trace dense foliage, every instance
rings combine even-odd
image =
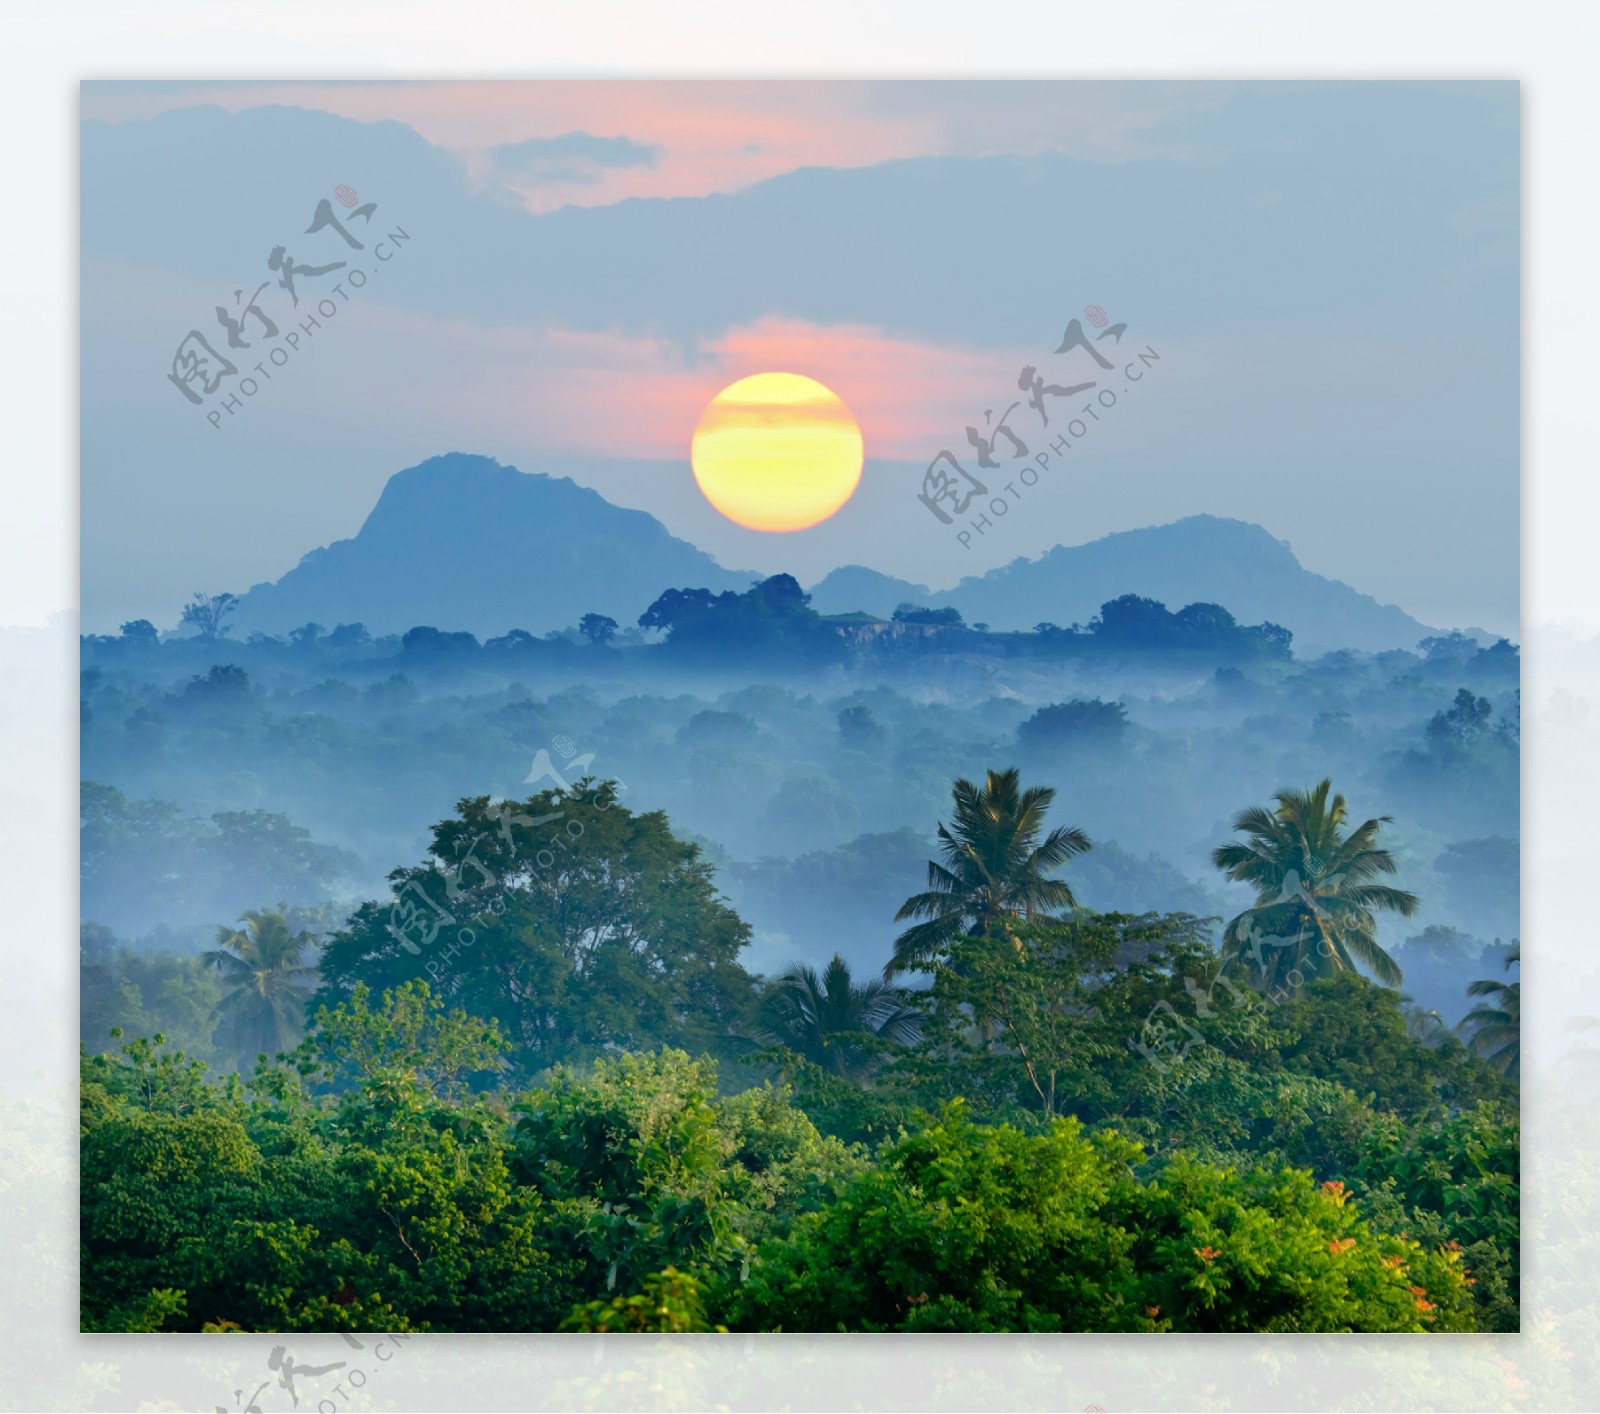
[[[514,803],[469,798],[434,828],[428,861],[393,873],[391,900],[365,904],[321,948],[314,1010],[299,1046],[220,1079],[164,1042],[140,1038],[83,1058],[83,1325],[93,1330],[796,1330],[1417,1331],[1515,1328],[1519,1252],[1516,1096],[1507,1072],[1448,1035],[1419,1038],[1397,993],[1345,968],[1285,996],[1230,970],[1206,920],[1183,914],[1094,914],[1048,888],[1049,852],[1093,848],[1080,831],[1043,832],[1047,796],[1004,771],[958,786],[922,913],[943,926],[901,964],[922,986],[853,976],[844,959],[762,980],[738,963],[747,928],[716,892],[708,863],[657,814],[630,813],[610,783],[587,780]],[[275,1048],[295,1025],[308,943],[278,912],[252,911],[211,953],[218,1046]]]
[[[1126,595],[1086,625],[1004,634],[913,604],[887,618],[819,614],[787,575],[733,593],[670,589],[634,627],[591,613],[565,633],[477,638],[429,626],[376,639],[355,623],[237,641],[224,597],[198,598],[183,638],[138,623],[83,644],[83,1320],[88,1329],[691,1330],[711,1329],[1507,1330],[1519,1325],[1518,655],[1457,633],[1402,651],[1293,658],[1281,629]]]
[[[198,1066],[142,1041],[85,1061],[83,1080],[83,1325],[98,1330],[681,1330],[723,1328],[811,1330],[1467,1330],[1479,1324],[1467,1260],[1408,1151],[1392,1160],[1384,1197],[1410,1221],[1431,1217],[1427,1239],[1375,1227],[1342,1182],[1272,1165],[1220,1166],[1181,1154],[1154,1165],[1135,1142],[1064,1118],[979,1125],[958,1100],[871,1150],[824,1135],[782,1086],[721,1093],[715,1064],[672,1050],[600,1061],[583,1073],[558,1067],[534,1090],[471,1092],[469,1077],[494,1070],[505,1045],[493,1028],[443,1006],[416,982],[371,1005],[363,988],[286,1061],[258,1068],[250,1083],[210,1084]],[[1484,1193],[1459,1230],[1494,1261],[1515,1238],[1503,1195]],[[1443,1128],[1433,1145],[1449,1164],[1464,1138]],[[1385,1134],[1376,1130],[1363,1161],[1383,1170]]]
[[[555,1062],[666,1043],[703,1050],[733,1029],[745,1006],[751,979],[737,960],[749,928],[718,896],[698,847],[676,840],[660,812],[636,816],[619,803],[614,783],[584,781],[572,792],[547,791],[519,803],[463,800],[457,816],[434,827],[429,863],[391,873],[392,900],[363,904],[327,946],[320,965],[326,991],[337,1000],[362,982],[380,991],[424,975],[473,1014],[493,1019],[513,1042],[518,1069],[531,1075]]]

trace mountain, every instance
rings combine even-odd
[[[585,612],[605,613],[628,626],[668,587],[742,591],[761,574],[726,569],[644,512],[622,508],[566,478],[527,473],[484,456],[450,453],[394,474],[356,536],[312,551],[277,582],[256,585],[242,598],[235,620],[240,631],[284,632],[305,623],[362,622],[374,633],[402,632],[420,624],[492,637],[518,627],[535,633],[574,625]],[[887,618],[902,601],[959,608],[968,623],[983,622],[998,630],[1088,621],[1106,601],[1129,592],[1161,600],[1174,610],[1193,602],[1218,602],[1247,624],[1269,619],[1294,631],[1296,650],[1411,648],[1432,630],[1398,609],[1302,568],[1288,545],[1251,523],[1202,515],[1052,550],[1036,560],[1022,559],[939,592],[859,566],[837,568],[813,588],[813,606],[825,614],[864,610]]]
[[[936,595],[929,587],[893,577],[859,565],[850,565],[833,570],[810,590],[812,607],[822,614],[837,614],[862,611],[887,619],[901,603],[929,604]]]
[[[665,588],[683,586],[743,590],[762,575],[728,570],[696,547],[674,537],[650,514],[618,507],[566,478],[526,473],[484,456],[450,452],[394,474],[356,536],[312,551],[275,583],[258,584],[243,595],[234,619],[239,631],[283,632],[306,623],[361,622],[373,633],[402,632],[420,624],[487,637],[519,627],[536,633],[574,625],[584,613],[600,612],[630,626]]]
[[[1091,619],[1106,601],[1131,593],[1162,601],[1173,611],[1195,602],[1220,603],[1244,623],[1272,621],[1292,630],[1299,655],[1346,647],[1371,651],[1414,647],[1421,638],[1436,632],[1393,605],[1385,605],[1339,581],[1310,572],[1299,563],[1289,545],[1253,523],[1199,514],[1167,524],[1111,534],[1083,545],[1053,549],[1036,560],[1019,559],[979,577],[967,577],[950,590],[936,592],[853,565],[832,572],[813,589],[813,606],[830,613],[856,607],[885,617],[906,599],[934,607],[956,606],[968,623],[984,622],[994,629],[1029,629],[1042,620],[1065,626]]]

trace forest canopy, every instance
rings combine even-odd
[[[1505,1069],[1448,1033],[1418,1035],[1399,993],[1328,957],[1287,991],[1216,951],[1209,922],[1184,913],[1093,913],[1034,873],[1094,844],[1073,827],[1042,828],[1051,793],[996,771],[956,785],[944,831],[949,859],[987,850],[985,873],[965,876],[931,860],[927,927],[887,980],[853,975],[845,960],[761,978],[739,962],[749,929],[717,891],[711,865],[660,813],[629,811],[612,782],[592,777],[515,801],[469,797],[432,829],[427,861],[391,872],[390,890],[320,941],[269,909],[220,932],[211,967],[222,1076],[160,1036],[86,1038],[83,1080],[84,1328],[103,1330],[1409,1330],[1515,1329],[1518,1260],[1516,1091]],[[1330,826],[1370,852],[1371,831]]]

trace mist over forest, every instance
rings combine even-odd
[[[1403,650],[1294,658],[1286,632],[1242,628],[1219,606],[1164,607],[1129,595],[1080,628],[1041,623],[1034,633],[996,633],[961,624],[959,612],[904,605],[893,619],[815,615],[793,581],[779,576],[738,595],[665,591],[638,628],[599,618],[537,638],[522,631],[488,639],[427,626],[374,638],[361,625],[307,626],[285,635],[161,635],[144,622],[82,644],[83,916],[136,952],[198,953],[247,909],[289,904],[329,931],[361,900],[386,896],[388,872],[422,858],[430,827],[466,796],[517,799],[551,783],[529,779],[538,760],[564,774],[615,779],[630,810],[664,812],[678,835],[701,845],[722,891],[754,929],[745,960],[758,973],[841,954],[862,972],[884,965],[899,902],[919,884],[953,779],[1008,765],[1058,790],[1052,821],[1081,827],[1095,846],[1062,872],[1086,906],[1232,917],[1249,899],[1209,864],[1235,813],[1280,788],[1331,776],[1361,817],[1386,816],[1403,883],[1423,901],[1415,918],[1381,920],[1383,940],[1407,968],[1407,992],[1454,1023],[1468,1007],[1465,991],[1517,932],[1519,658],[1513,645],[1448,633]]]
[[[428,625],[376,638],[358,623],[229,637],[230,596],[195,596],[181,635],[138,621],[83,641],[81,1010],[84,1050],[84,1325],[90,1329],[1256,1329],[1507,1330],[1519,1327],[1516,1156],[1519,671],[1515,646],[1450,632],[1405,649],[1296,658],[1289,629],[1239,623],[1224,606],[1122,595],[1085,623],[999,634],[944,605],[822,616],[790,575],[733,590],[667,587],[631,626],[588,612],[571,629],[490,637]],[[999,1223],[1034,1225],[1059,1261],[1019,1266],[1005,1243],[952,1241],[944,1207],[981,1191]],[[168,1144],[200,1167],[134,1228],[127,1216]],[[1085,1290],[1045,1273],[1076,1270],[1094,1225],[1137,1234],[1138,1251],[1110,1244]],[[412,1237],[366,1178],[403,1164]],[[434,1211],[450,1229],[445,1269],[423,1259]],[[1271,1254],[1239,1246],[1238,1223],[1272,1233]],[[251,1239],[278,1212],[296,1244]],[[196,1251],[232,1252],[217,1273]]]
[[[1515,398],[1518,353],[1517,92],[1512,85],[804,85],[313,86],[291,107],[249,88],[85,86],[82,550],[79,1307],[85,1332],[411,1332],[1503,1332],[1520,1330],[1520,735]],[[325,1393],[279,1343],[268,1366],[296,1408]],[[1059,236],[1056,255],[1019,268],[1017,230]],[[216,200],[193,201],[195,154],[219,153]]]

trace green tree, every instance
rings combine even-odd
[[[796,1331],[1407,1331],[1472,1329],[1472,1303],[1455,1253],[1425,1251],[1416,1243],[1370,1230],[1339,1183],[1318,1185],[1305,1171],[1219,1168],[1180,1158],[1149,1180],[1136,1176],[1143,1157],[1139,1147],[1113,1134],[1085,1135],[1075,1120],[1059,1119],[1035,1136],[1008,1125],[975,1126],[958,1105],[881,1152],[878,1164],[847,1186],[835,1204],[797,1219],[786,1236],[761,1245],[744,1284],[723,1283],[721,1316],[731,1328]]]
[[[1368,1187],[1364,1202],[1389,1229],[1404,1231],[1433,1251],[1460,1251],[1484,1329],[1506,1331],[1519,1329],[1518,1299],[1520,1264],[1520,1125],[1501,1106],[1483,1103],[1419,1124],[1381,1115],[1361,1138],[1359,1157],[1348,1172]]]
[[[1496,1070],[1514,1080],[1520,1078],[1520,980],[1507,983],[1481,978],[1469,985],[1467,995],[1487,999],[1463,1018],[1461,1025],[1474,1052],[1484,1057]],[[1507,956],[1505,964],[1507,971],[1520,964],[1520,947],[1516,947]]]
[[[982,788],[963,778],[953,786],[954,813],[950,824],[937,827],[942,858],[928,863],[928,889],[907,899],[896,915],[897,920],[924,919],[898,935],[885,979],[941,956],[960,936],[978,937],[1005,920],[1077,906],[1069,885],[1047,875],[1071,858],[1092,848],[1088,837],[1077,827],[1055,827],[1040,841],[1045,816],[1056,794],[1051,787],[1021,789],[1018,770],[988,771]]]
[[[704,1286],[696,1277],[669,1265],[661,1272],[647,1278],[641,1292],[604,1301],[596,1300],[577,1306],[560,1328],[569,1332],[670,1333],[725,1331],[726,1327],[713,1327],[706,1322]]]
[[[825,1204],[860,1167],[854,1155],[837,1141],[826,1139],[776,1091],[766,1089],[718,1101],[716,1065],[673,1050],[600,1060],[587,1075],[563,1065],[515,1103],[516,1175],[550,1201],[561,1248],[581,1264],[586,1283],[606,1296],[635,1293],[665,1267],[737,1273],[771,1223]]]
[[[563,1234],[540,1193],[511,1179],[512,1136],[503,1101],[481,1096],[436,1094],[434,1081],[455,1057],[499,1050],[501,1040],[418,989],[334,1017],[329,1043],[314,1035],[289,1062],[259,1068],[249,1081],[208,1082],[201,1068],[143,1041],[130,1044],[121,1057],[85,1057],[82,1087],[83,1321],[86,1329],[412,1330],[554,1329],[575,1303],[597,1293],[575,1282],[575,1256],[553,1249]]]
[[[229,910],[250,897],[274,899],[281,904],[311,905],[332,897],[335,880],[357,863],[349,852],[316,843],[310,832],[279,814],[253,810],[222,812],[210,816],[215,833],[200,844],[201,866],[213,882],[208,897]]]
[[[1331,780],[1325,779],[1311,790],[1285,789],[1275,793],[1276,810],[1254,807],[1239,814],[1232,825],[1249,839],[1220,846],[1213,854],[1213,864],[1231,880],[1251,885],[1258,893],[1255,905],[1226,925],[1222,953],[1225,967],[1242,961],[1254,985],[1297,995],[1309,979],[1365,965],[1384,985],[1398,986],[1403,979],[1400,967],[1376,939],[1375,909],[1411,917],[1419,904],[1414,894],[1372,881],[1397,869],[1391,854],[1376,843],[1384,817],[1368,820],[1346,834],[1343,830],[1348,814],[1345,797],[1332,794]]]
[[[503,1069],[508,1044],[492,1024],[469,1017],[459,1009],[447,1015],[426,982],[411,982],[383,995],[376,1009],[370,1003],[370,990],[360,983],[347,1001],[335,1009],[319,1008],[316,1031],[301,1047],[301,1058],[313,1057],[326,1080],[333,1085],[402,1084],[440,1098],[456,1098],[467,1091],[472,1076],[491,1076]]]
[[[202,1254],[223,1251],[232,1219],[246,1213],[261,1171],[260,1155],[248,1138],[237,1094],[208,1083],[203,1065],[164,1048],[159,1040],[136,1039],[122,1046],[120,1055],[83,1055],[80,1089],[81,1291],[82,1325],[87,1330],[152,1330],[169,1328],[184,1315],[188,1296],[207,1306],[208,1284],[200,1274],[210,1263]]]
[[[1106,1027],[1096,1005],[1099,987],[1119,952],[1166,937],[1188,921],[1083,914],[1069,920],[1043,919],[997,925],[987,933],[958,940],[947,957],[932,964],[931,1013],[925,1046],[919,1055],[925,1079],[933,1085],[956,1083],[967,1096],[986,1095],[1004,1111],[1014,1107],[1040,1111],[1048,1118],[1070,1110],[1085,1091],[1096,1066],[1125,1053],[1128,1035]]]
[[[221,992],[215,975],[199,957],[121,948],[108,928],[87,921],[80,927],[80,1040],[89,1052],[118,1048],[109,1039],[115,1031],[133,1037],[151,1037],[159,1033],[193,1057],[210,1062]]]
[[[1388,1111],[1411,1120],[1419,1120],[1442,1104],[1455,1108],[1485,1100],[1511,1100],[1515,1097],[1504,1081],[1449,1033],[1419,1039],[1411,1034],[1401,995],[1349,971],[1310,982],[1301,994],[1272,1009],[1273,1024],[1283,1033],[1276,1050],[1282,1064],[1305,1074],[1339,1082]]]
[[[223,991],[219,1005],[217,1043],[237,1057],[239,1069],[246,1072],[257,1055],[274,1056],[295,1046],[304,1029],[304,1009],[315,973],[307,961],[313,945],[308,933],[293,933],[281,912],[252,910],[242,914],[243,929],[218,928],[218,947],[203,954],[205,963],[218,974]]]
[[[669,1044],[714,1051],[747,1021],[755,983],[736,958],[750,936],[748,927],[717,893],[710,868],[697,846],[676,839],[663,813],[632,814],[618,801],[616,784],[588,779],[565,791],[545,791],[519,803],[479,797],[459,801],[456,816],[435,825],[428,861],[390,874],[394,898],[364,903],[327,945],[320,963],[324,1002],[347,1000],[360,983],[379,993],[424,975],[470,1014],[494,1021],[513,1046],[511,1061],[527,1077],[556,1063]]]
[[[768,986],[759,1003],[757,1026],[758,1039],[787,1047],[823,1069],[840,1076],[861,1075],[873,1056],[872,1038],[881,1037],[901,1045],[912,1044],[919,1035],[922,1016],[901,990],[877,979],[856,983],[844,958],[836,953],[822,973],[804,963],[794,966]]]
[[[1017,740],[1020,747],[1047,750],[1067,746],[1108,750],[1116,747],[1127,734],[1127,712],[1122,703],[1090,699],[1075,698],[1067,702],[1043,706],[1017,727]]]

